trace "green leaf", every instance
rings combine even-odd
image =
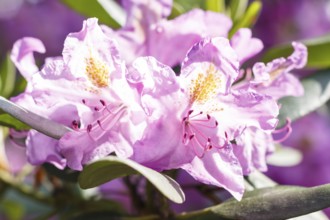
[[[259,16],[262,6],[262,5],[261,1],[256,0],[251,3],[247,9],[244,15],[236,22],[235,23],[231,30],[230,30],[229,35],[230,39],[240,28],[247,27],[251,27],[256,21],[258,16]]]
[[[240,201],[233,199],[228,200],[222,204],[198,211],[190,213],[185,213],[176,217],[176,219],[219,219],[264,220],[264,219],[271,220],[286,219],[303,215],[323,209],[330,206],[330,184],[309,188],[293,186],[279,186],[254,190],[245,193],[243,199]]]
[[[17,202],[18,201],[7,200],[5,201],[3,201],[0,207],[0,208],[7,218],[9,220],[18,220],[23,219],[25,210],[24,209],[23,205]]]
[[[280,120],[279,126],[284,126],[286,118],[290,118],[292,121],[306,115],[311,112],[315,110],[327,102],[330,98],[330,70],[324,70],[302,80],[302,84],[305,91],[303,97],[286,97],[278,101],[281,105],[279,118]]]
[[[105,24],[113,28],[119,28],[121,27],[119,23],[120,19],[117,19],[113,17],[109,14],[108,13],[99,2],[98,0],[61,0],[61,2],[65,4],[71,8],[72,9],[87,17],[97,17],[101,23]]]
[[[300,41],[303,43],[307,46],[308,50],[308,58],[306,67],[313,68],[317,68],[321,69],[330,67],[330,35],[325,36],[308,40]],[[276,58],[281,57],[286,57],[290,55],[292,53],[293,49],[291,44],[287,44],[285,45],[279,46],[272,48],[266,52],[263,58],[263,62],[268,62]]]
[[[127,15],[126,14],[125,10],[114,0],[97,0],[98,2],[111,17],[121,26],[122,26],[125,24]]]
[[[1,82],[0,89],[0,95],[5,97],[9,97],[13,91],[15,86],[16,72],[16,71],[15,67],[10,58],[10,56],[8,53],[7,55],[0,67],[0,84]]]
[[[16,129],[17,130],[26,130],[30,129],[30,127],[24,123],[11,116],[8,114],[0,114],[0,125]]]
[[[185,197],[183,192],[178,183],[176,183],[173,179],[166,175],[162,174],[128,159],[124,159],[113,156],[108,156],[108,157],[90,164],[86,166],[80,174],[78,181],[81,188],[86,189],[95,187],[112,180],[121,177],[134,174],[141,174],[148,180],[165,196],[169,199],[176,203],[180,203],[184,202]]]
[[[50,137],[52,137],[56,139],[60,139],[65,133],[72,131],[71,129],[63,125],[43,117],[27,110],[4,98],[0,96],[0,109],[9,114],[15,118],[23,122],[38,131]]]
[[[177,17],[182,14],[186,11],[184,7],[180,4],[178,2],[174,1],[173,4],[171,13],[168,18],[169,19],[171,20]]]
[[[219,12],[225,12],[226,8],[225,7],[225,1],[223,0],[205,0],[205,9],[210,11]]]
[[[230,3],[230,14],[233,21],[236,21],[240,19],[244,14],[248,5],[248,0],[231,0]]]
[[[175,7],[181,7],[179,8],[184,9],[184,13],[185,12],[189,11],[195,8],[204,8],[205,10],[204,6],[205,8],[205,3],[204,1],[206,0],[188,0],[190,1],[184,0],[174,0],[174,2],[173,4],[177,6]]]

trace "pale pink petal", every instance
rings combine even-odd
[[[201,182],[206,184],[210,184],[222,187],[230,192],[237,200],[241,200],[244,192],[244,182],[242,170],[238,161],[234,155],[230,146],[227,148],[218,150],[214,149],[206,153],[203,158],[195,157],[193,161],[189,164],[184,165],[183,168],[192,176],[197,180]]]
[[[172,20],[163,20],[152,26],[149,31],[147,42],[145,42],[145,46],[147,47],[146,54],[154,57],[161,62],[172,67],[181,63],[184,59],[189,49],[196,43],[206,37],[226,37],[232,25],[231,20],[225,15],[213,12],[200,10],[201,9],[196,9],[183,14]]]
[[[293,42],[294,52],[287,59],[283,58],[278,58],[266,64],[262,63],[256,63],[253,67],[253,71],[255,78],[251,83],[251,88],[252,88],[261,93],[273,96],[273,98],[278,99],[285,96],[299,96],[303,95],[303,88],[299,80],[294,77],[290,72],[295,69],[300,69],[304,67],[307,61],[307,50],[306,46],[300,43]]]
[[[215,114],[217,118],[219,123],[219,129],[224,129],[232,140],[234,138],[238,135],[247,127],[253,127],[260,128],[266,130],[273,130],[276,126],[278,121],[276,118],[279,112],[279,108],[275,100],[268,96],[264,96],[253,92],[233,91],[233,93],[226,96],[218,96],[219,106],[223,109]]]
[[[250,29],[246,28],[241,28],[234,34],[230,41],[231,45],[238,55],[239,60],[241,65],[247,60],[255,55],[260,52],[263,48],[263,44],[261,40],[257,38],[252,38],[252,33]]]
[[[17,68],[27,81],[29,81],[31,77],[34,73],[38,72],[39,70],[38,66],[35,64],[35,60],[33,54],[33,52],[45,53],[45,48],[42,42],[38,39],[30,37],[25,37],[15,42],[11,54],[11,58],[13,62]]]
[[[132,159],[149,167],[159,170],[177,168],[184,163],[189,162],[192,158],[191,150],[182,144],[182,134],[180,130],[178,131],[182,124],[181,115],[187,105],[187,99],[180,88],[175,75],[171,68],[160,63],[151,57],[137,59],[133,64],[134,71],[130,72],[127,76],[128,80],[137,90],[141,94],[141,98],[140,102],[145,112],[145,126],[142,138],[133,145],[134,151]]]
[[[27,153],[28,160],[31,164],[36,165],[40,165],[46,162],[51,163],[57,167],[58,168],[63,170],[66,165],[66,159],[63,158],[60,154],[57,149],[58,143],[58,141],[45,135],[34,130],[31,130],[29,133],[26,141]]]

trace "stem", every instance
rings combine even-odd
[[[136,210],[141,211],[143,213],[145,209],[145,203],[142,198],[139,194],[137,190],[136,185],[132,183],[130,177],[124,177],[123,180],[127,187],[131,196],[132,201]]]

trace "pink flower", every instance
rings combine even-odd
[[[124,141],[134,137],[134,135],[123,138],[120,129],[130,130],[134,122],[125,120],[125,116],[129,115],[131,110],[138,111],[138,107],[134,108],[135,103],[133,91],[128,85],[124,76],[126,70],[124,64],[120,59],[114,41],[105,36],[101,29],[97,24],[97,19],[89,19],[84,22],[83,28],[79,33],[70,33],[64,42],[63,57],[51,58],[47,59],[41,71],[30,75],[26,78],[29,84],[26,92],[13,100],[27,108],[72,128],[74,131],[63,136],[60,142],[33,130],[29,132],[27,142],[28,160],[34,164],[40,164],[46,162],[51,162],[61,169],[66,165],[73,169],[82,170],[82,165],[94,159],[105,156],[115,151],[117,155],[128,155],[133,154],[129,143]],[[18,64],[25,59],[18,58],[13,54],[14,59],[18,60]],[[18,52],[26,47],[18,46]],[[115,144],[120,143],[120,148]],[[16,45],[22,45],[19,41]],[[42,148],[42,144],[48,146]]]
[[[266,130],[273,130],[277,122],[275,118],[278,113],[278,108],[275,102],[269,97],[245,91],[231,91],[231,87],[238,75],[238,59],[235,51],[231,48],[228,39],[220,38],[205,39],[195,45],[188,53],[182,65],[180,77],[176,77],[172,69],[158,62],[151,57],[137,59],[132,65],[135,71],[128,73],[128,79],[141,95],[141,103],[147,115],[147,128],[144,133],[143,138],[134,144],[132,159],[151,168],[159,170],[178,168],[183,168],[197,180],[207,184],[212,184],[226,189],[239,200],[244,190],[242,170],[238,160],[233,152],[231,141],[241,134],[246,127],[253,126]]]
[[[127,21],[123,28],[115,31],[107,27],[103,27],[108,36],[115,38],[118,41],[121,55],[129,65],[139,56],[153,56],[159,61],[167,65],[172,67],[181,63],[189,49],[196,43],[205,37],[216,37],[221,36],[226,37],[232,25],[232,21],[226,15],[204,10],[196,9],[181,15],[173,20],[166,20],[171,11],[172,4],[172,0],[153,1],[145,0],[125,0],[123,5],[127,12]]]
[[[286,58],[278,58],[266,64],[262,63],[256,63],[253,67],[254,80],[246,80],[236,85],[235,89],[244,89],[271,96],[273,99],[277,100],[286,96],[299,96],[303,95],[303,89],[302,85],[298,79],[290,73],[293,70],[303,68],[307,61],[307,49],[303,44],[294,42],[293,44],[294,50],[293,54]],[[275,131],[265,131],[255,127],[248,127],[236,140],[234,150],[235,154],[239,159],[245,175],[249,174],[256,169],[262,171],[267,171],[266,156],[273,152],[275,148],[274,143],[282,142],[284,140],[290,135],[291,132],[290,121],[283,128]],[[276,133],[282,133],[283,137],[275,141],[271,135]]]

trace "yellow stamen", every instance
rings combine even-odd
[[[107,65],[103,62],[100,60],[93,57],[91,57],[86,59],[86,73],[89,79],[92,83],[94,85],[100,88],[102,87],[106,87],[108,86],[110,82],[109,73],[109,69]]]
[[[217,90],[220,86],[221,84],[221,80],[213,64],[208,67],[206,74],[199,73],[196,78],[191,81],[192,85],[190,89],[190,103],[195,102],[204,103],[211,99],[217,94]]]

